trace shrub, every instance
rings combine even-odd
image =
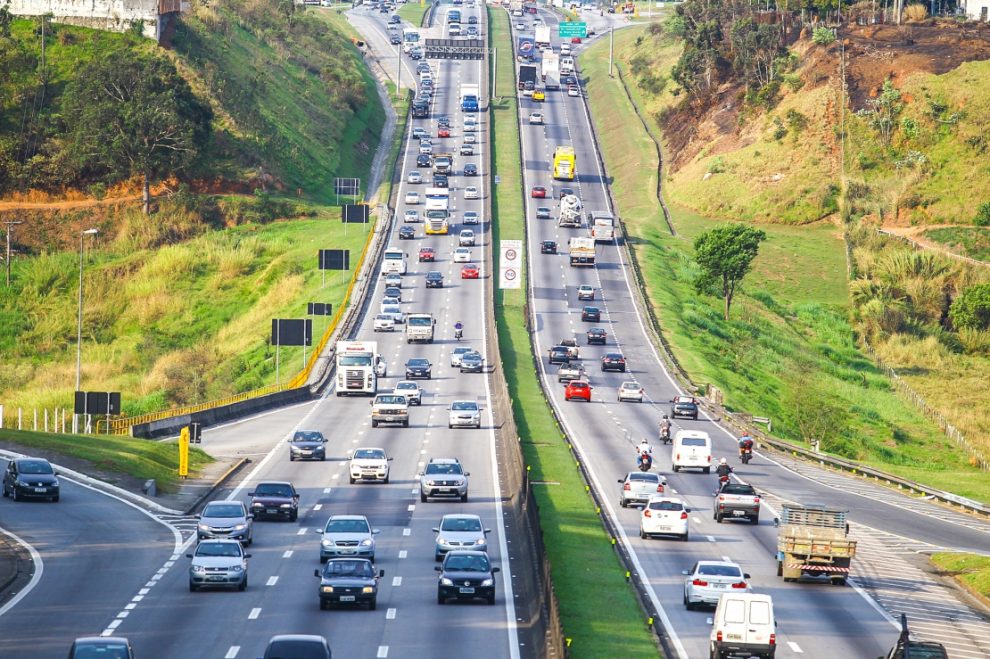
[[[779,117],[774,117],[773,121],[772,121],[774,128],[772,136],[774,140],[779,141],[783,139],[787,134],[787,129]]]
[[[720,155],[715,157],[710,160],[707,172],[711,174],[724,173],[726,170],[726,164],[724,160]]]
[[[804,114],[792,108],[793,109],[788,110],[785,116],[789,128],[796,134],[802,133],[808,124],[808,119]]]
[[[924,21],[928,16],[928,9],[924,4],[918,3],[911,4],[904,8],[903,13],[905,20],[912,22],[917,22]]]
[[[816,27],[813,32],[812,41],[817,45],[826,46],[832,43],[836,40],[836,33],[833,29],[825,27]]]
[[[916,138],[918,134],[918,126],[915,120],[904,116],[901,121],[901,131],[905,138],[905,139],[910,140]]]
[[[978,284],[968,288],[952,302],[949,312],[949,316],[955,328],[959,330],[966,328],[976,330],[985,330],[990,329],[990,284]]]
[[[990,226],[990,202],[983,202],[980,206],[974,219],[974,223],[976,226],[985,227]]]
[[[990,331],[967,328],[961,328],[958,333],[958,339],[964,350],[967,354],[990,354]]]

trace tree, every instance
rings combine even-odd
[[[758,254],[759,244],[767,238],[764,231],[742,224],[724,224],[716,227],[698,236],[694,243],[696,261],[702,269],[702,273],[695,283],[698,292],[709,290],[713,286],[720,291],[725,303],[724,312],[725,321],[729,319],[730,306],[737,286],[750,269],[752,262]]]
[[[169,60],[149,55],[137,56],[123,50],[94,60],[81,67],[67,89],[63,109],[76,157],[82,160],[83,168],[110,178],[141,177],[143,185],[143,206],[145,214],[150,213],[150,184],[152,180],[176,173],[189,166],[209,140],[212,112],[209,106],[197,98]]]
[[[990,329],[990,284],[978,284],[968,288],[958,297],[952,303],[949,311],[949,315],[953,325],[957,330],[966,328],[977,330],[983,330]]]
[[[857,114],[867,119],[871,127],[879,134],[882,145],[886,148],[890,147],[894,131],[898,123],[898,117],[904,106],[901,92],[894,87],[889,77],[884,83],[878,98],[867,100],[867,108],[862,109]]]
[[[801,439],[810,444],[817,440],[821,449],[827,452],[845,453],[847,449],[843,434],[848,425],[848,415],[843,407],[836,404],[833,391],[829,383],[819,378],[810,380],[797,375],[786,378],[787,386],[785,390],[784,406],[789,412],[790,419]]]

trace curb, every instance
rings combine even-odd
[[[243,457],[231,466],[215,480],[208,490],[195,500],[193,504],[187,508],[184,514],[189,515],[200,506],[205,500],[209,498],[219,489],[224,486],[230,478],[247,464],[251,462],[248,457]]]
[[[0,528],[0,556],[9,556],[11,568],[7,574],[0,576],[0,605],[5,605],[7,592],[18,580],[23,575],[30,575],[33,571],[33,562],[28,551],[26,551],[24,546],[15,541],[12,535]]]

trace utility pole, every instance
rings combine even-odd
[[[608,72],[609,77],[613,77],[613,58],[614,36],[614,27],[610,27],[609,32],[610,37],[609,44],[609,65]]]
[[[497,47],[493,47],[492,50],[493,55],[492,76],[492,93],[490,101],[497,98]]]
[[[11,267],[11,234],[13,226],[23,224],[23,221],[17,221],[9,220],[3,222],[6,226],[6,276],[6,286],[10,287]]]
[[[397,62],[397,72],[396,83],[396,97],[397,99],[401,98],[401,64],[402,66],[401,57],[401,44],[396,45]],[[345,227],[346,229],[346,222]]]

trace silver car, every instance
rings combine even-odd
[[[362,515],[334,515],[329,518],[323,530],[317,529],[317,533],[321,534],[320,551],[320,559],[321,563],[338,556],[352,556],[368,558],[374,563],[376,543],[374,537],[381,531],[372,528],[367,518]]]
[[[215,501],[207,504],[198,516],[197,539],[201,541],[205,539],[233,539],[249,545],[253,542],[253,515],[249,514],[245,505],[238,501]]]
[[[631,503],[646,504],[652,496],[664,493],[667,482],[665,477],[657,473],[649,472],[632,471],[623,479],[617,481],[623,485],[620,491],[620,506],[626,507]]]
[[[194,593],[201,587],[226,587],[233,586],[243,592],[248,586],[248,567],[247,560],[252,555],[246,554],[239,541],[226,539],[213,539],[200,542],[193,553],[186,554],[186,557],[192,559],[189,570],[189,590]]]
[[[402,380],[397,383],[394,390],[394,394],[402,394],[410,405],[422,405],[422,390],[416,381]]]
[[[481,427],[481,409],[477,402],[472,400],[458,400],[452,402],[449,411],[448,428],[461,427],[472,427],[478,429]]]
[[[458,497],[462,503],[468,501],[468,479],[469,473],[464,471],[458,460],[454,458],[433,458],[427,464],[424,471],[420,473],[420,501],[426,503],[430,497]]]
[[[478,515],[464,514],[450,514],[444,516],[441,521],[440,526],[433,529],[436,534],[435,559],[439,562],[448,551],[460,549],[488,552],[487,535],[491,529],[485,529]]]
[[[727,592],[734,593],[743,593],[752,591],[749,583],[750,575],[743,572],[738,564],[725,561],[697,561],[691,570],[686,570],[681,573],[685,576],[683,595],[683,603],[687,609],[692,609],[696,604],[717,605],[721,595]]]
[[[450,367],[459,367],[461,362],[461,358],[463,355],[473,351],[475,349],[465,346],[455,348],[451,353],[450,362]]]

